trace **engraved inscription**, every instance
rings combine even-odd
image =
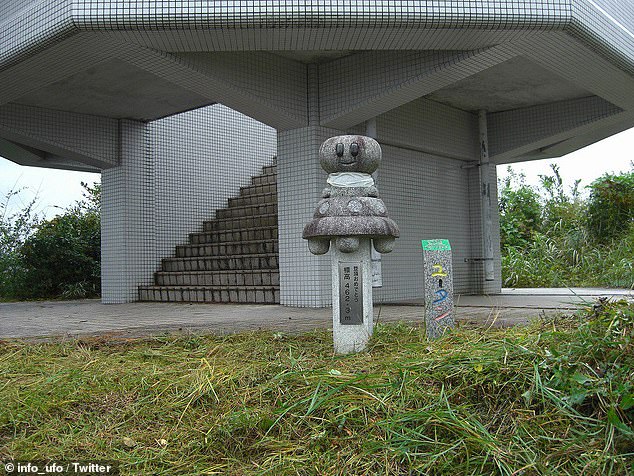
[[[345,325],[358,325],[363,324],[363,296],[361,262],[339,262],[339,270],[340,298],[339,302],[340,314],[340,324]]]

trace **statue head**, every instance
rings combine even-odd
[[[322,145],[319,152],[320,162],[323,169],[328,173],[347,172],[354,172],[372,174],[378,167],[380,163],[382,154],[380,146],[377,141],[369,137],[356,135],[345,135],[328,138]]]

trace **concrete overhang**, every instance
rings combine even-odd
[[[218,101],[281,130],[308,124],[307,64],[316,64],[321,98],[320,124],[342,130],[421,97],[470,113],[482,109],[489,111],[491,158],[497,163],[559,156],[634,125],[634,3],[603,0],[562,0],[465,2],[461,0],[441,2],[374,1],[318,2],[291,0],[261,2],[164,0],[159,2],[54,0],[6,0],[0,8],[0,113],[4,105],[31,107],[110,118],[148,121]],[[540,118],[549,115],[561,123],[561,129],[540,129]],[[346,86],[355,94],[352,106],[341,106],[340,89]],[[512,141],[517,128],[530,129],[530,141]],[[351,80],[350,76],[364,76],[362,81]],[[33,153],[31,143],[22,148]]]

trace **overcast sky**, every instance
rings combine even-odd
[[[100,180],[100,174],[76,172],[21,166],[0,157],[0,193],[3,198],[9,190],[25,189],[18,197],[14,197],[11,203],[14,211],[38,196],[38,211],[50,218],[82,197],[81,181],[92,183]],[[525,173],[529,184],[538,185],[538,175],[550,173],[549,164],[558,163],[567,188],[577,179],[582,179],[581,187],[587,186],[596,178],[607,172],[622,172],[632,170],[631,163],[634,159],[634,128],[557,159],[512,164],[514,171]],[[498,173],[501,178],[506,174],[506,166],[498,166]]]

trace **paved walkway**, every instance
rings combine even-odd
[[[97,299],[80,301],[0,303],[0,338],[17,338],[70,337],[108,335],[120,337],[136,337],[169,333],[225,333],[263,329],[287,332],[295,332],[331,327],[331,309],[294,308],[276,305],[186,304],[135,303],[103,305]],[[489,296],[457,296],[456,318],[461,324],[485,326],[507,326],[525,323],[540,316],[572,311],[585,304],[591,304],[597,297],[604,296],[614,299],[626,298],[634,301],[634,291],[587,289],[505,289],[502,294]],[[376,306],[374,312],[375,319],[380,322],[404,321],[418,323],[423,319],[422,301]]]

